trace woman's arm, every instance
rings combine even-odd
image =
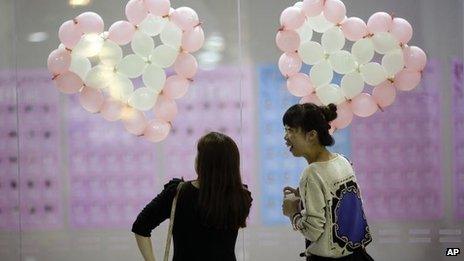
[[[304,194],[304,198],[300,199],[304,202],[305,209],[301,213],[299,212],[292,216],[292,224],[295,229],[300,231],[306,238],[313,242],[317,241],[324,231],[324,227],[326,222],[325,213],[326,207],[326,202],[322,188],[322,184],[313,179],[315,175],[308,177],[308,178],[304,187],[305,192]]]
[[[171,210],[171,206],[174,196],[175,196],[180,179],[174,179],[165,185],[163,191],[159,194],[147,205],[144,208],[138,215],[132,227],[132,231],[135,235],[138,247],[143,256],[146,261],[153,261],[155,260],[150,236],[153,229],[165,220],[169,218]]]
[[[140,235],[134,234],[137,242],[138,247],[145,261],[155,261],[155,259],[152,246],[151,238],[149,237],[145,237]]]

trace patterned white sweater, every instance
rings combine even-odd
[[[356,249],[364,247],[372,241],[371,237],[363,209],[360,191],[356,182],[356,178],[352,166],[348,160],[340,154],[336,154],[336,157],[328,161],[322,162],[315,162],[308,165],[302,173],[299,186],[300,194],[302,201],[303,208],[300,213],[294,215],[292,222],[294,229],[300,231],[307,239],[311,241],[311,245],[306,250],[306,255],[312,254],[325,257],[342,257],[350,254]]]

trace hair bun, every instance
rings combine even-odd
[[[322,112],[327,122],[330,122],[336,119],[337,117],[337,107],[335,104],[331,103],[326,106],[321,106]]]

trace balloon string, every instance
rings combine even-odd
[[[363,39],[368,38],[370,38],[374,36],[374,34],[372,33],[368,33],[367,35],[363,37]]]
[[[378,104],[376,104],[380,111],[383,112],[384,112],[383,108]]]

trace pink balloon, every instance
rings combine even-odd
[[[324,6],[324,15],[327,20],[335,24],[340,24],[338,23],[342,22],[346,15],[346,8],[344,4],[344,3],[339,0],[326,0]]]
[[[200,25],[193,28],[193,29],[183,32],[182,43],[182,49],[187,52],[191,52],[190,53],[198,51],[203,45],[205,38],[203,30]]]
[[[47,62],[48,70],[53,74],[60,74],[65,72],[68,71],[71,63],[71,57],[70,52],[65,49],[55,49],[55,50],[51,52],[48,58]]]
[[[76,20],[78,23],[79,28],[81,29],[83,33],[102,33],[104,29],[104,22],[102,18],[97,14],[93,12],[85,12],[76,17]]]
[[[169,133],[171,128],[170,124],[162,120],[158,119],[154,119],[149,122],[144,131],[144,137],[148,140],[152,142],[159,142],[163,140],[167,137]]]
[[[292,30],[282,30],[277,33],[276,38],[276,43],[278,47],[278,48],[284,52],[294,52],[299,48],[300,42],[300,38],[298,33]]]
[[[351,41],[357,41],[361,39],[368,34],[367,26],[365,22],[361,19],[356,17],[350,17],[343,21],[341,25],[341,28],[346,38]]]
[[[165,16],[169,14],[170,8],[170,1],[168,0],[144,0],[144,2],[147,8],[151,14],[158,16]]]
[[[177,25],[183,30],[186,31],[191,29],[199,24],[199,19],[197,13],[192,9],[188,7],[180,7],[175,10],[170,16],[172,21]]]
[[[394,83],[395,87],[399,90],[405,91],[409,91],[412,90],[419,85],[421,78],[421,73],[416,71],[411,71],[407,69],[403,69],[403,70],[396,74],[395,76]]]
[[[109,121],[116,121],[120,119],[121,119],[122,110],[123,108],[123,104],[118,100],[110,98],[109,98],[104,101],[104,102],[101,108],[100,112],[103,118]]]
[[[61,25],[59,29],[58,35],[60,40],[67,48],[72,49],[79,41],[83,33],[80,27],[72,20],[68,20]]]
[[[104,98],[102,93],[100,90],[93,88],[85,86],[84,86],[79,96],[79,101],[82,107],[86,110],[92,113],[96,113],[100,111],[102,107],[104,102]]]
[[[303,25],[305,21],[305,17],[301,10],[299,8],[295,7],[287,7],[281,14],[280,18],[280,22],[283,27],[288,30],[293,30],[298,28]]]
[[[354,114],[360,117],[368,117],[372,115],[378,110],[378,106],[374,99],[373,100],[372,96],[366,93],[361,93],[352,99],[350,103],[349,102],[352,111]]]
[[[178,56],[174,64],[174,69],[177,74],[183,77],[188,79],[192,79],[196,73],[198,68],[198,64],[194,56],[188,53],[182,52],[178,55]]]
[[[390,29],[390,33],[396,37],[398,41],[404,44],[406,44],[411,40],[413,33],[413,29],[409,22],[406,20],[402,18],[394,18]]]
[[[131,42],[132,39],[135,32],[135,29],[134,25],[126,21],[118,21],[114,23],[113,23],[109,29],[109,34],[108,38],[116,43],[120,45],[125,45]]]
[[[324,7],[323,2],[323,0],[304,0],[303,2],[302,9],[303,13],[308,17],[311,17],[319,15],[322,11]]]
[[[389,106],[395,101],[396,95],[396,89],[393,85],[389,80],[387,80],[382,83],[374,88],[372,94],[373,99],[375,100],[378,105],[382,108]]]
[[[315,93],[311,93],[310,95],[305,96],[301,99],[300,99],[299,103],[301,104],[308,103],[312,103],[321,107],[322,103]]]
[[[283,53],[280,58],[279,61],[279,68],[281,72],[284,76],[289,77],[299,72],[301,68],[302,64],[302,62],[299,56],[295,53]]]
[[[144,0],[130,0],[127,4],[125,8],[125,13],[128,20],[130,22],[134,25],[138,25],[147,17],[148,13],[148,11],[143,1]]]
[[[403,49],[403,54],[404,58],[405,66],[408,70],[415,71],[421,71],[425,68],[427,61],[427,57],[424,51],[418,47],[416,46],[408,46]]]
[[[178,99],[182,97],[187,93],[190,82],[189,80],[182,77],[178,75],[172,75],[166,79],[165,85],[162,91],[163,95],[167,98],[172,99]]]
[[[303,73],[297,73],[288,78],[287,83],[287,88],[291,94],[298,97],[302,97],[310,95],[314,91],[314,87],[308,75]]]
[[[375,34],[375,33],[386,32],[390,30],[392,23],[392,17],[390,14],[383,12],[378,12],[376,13],[375,13],[368,19],[367,26],[369,32]]]
[[[54,79],[57,86],[59,90],[60,91],[67,94],[71,94],[79,92],[83,85],[83,81],[82,80],[78,75],[73,72],[68,71],[64,73],[59,75]]]
[[[353,118],[353,113],[351,109],[351,108],[347,102],[345,102],[338,105],[337,106],[337,117],[331,124],[332,127],[335,127],[335,129],[342,129],[346,127],[352,122]]]
[[[121,119],[123,123],[126,130],[130,133],[136,135],[142,135],[148,123],[144,114],[138,110],[131,108],[125,108],[123,111]]]
[[[158,98],[154,108],[154,110],[156,117],[157,118],[167,122],[172,122],[173,120],[176,116],[178,112],[178,110],[177,105],[175,101],[164,96],[165,95],[159,95]]]

